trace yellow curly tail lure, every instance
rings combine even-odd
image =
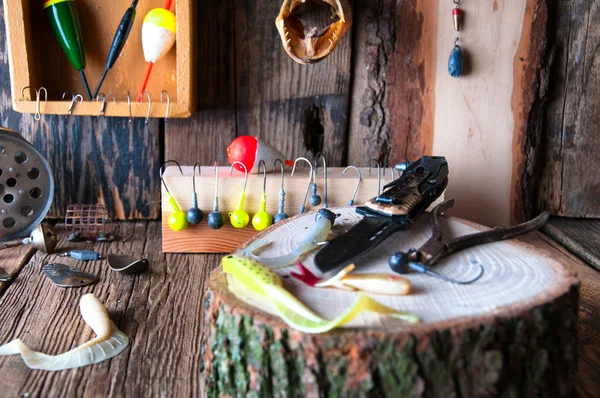
[[[352,306],[337,318],[329,321],[321,318],[313,312],[283,287],[279,275],[255,260],[229,255],[222,259],[223,270],[253,292],[267,299],[272,301],[279,316],[290,326],[304,333],[324,333],[349,322],[362,312],[368,311],[401,319],[411,323],[420,323],[420,318],[412,314],[398,311],[381,304],[362,293],[360,293]]]

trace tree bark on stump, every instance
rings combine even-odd
[[[413,290],[409,296],[369,295],[383,304],[419,315],[424,322],[410,325],[390,318],[373,316],[357,317],[351,324],[328,333],[308,334],[294,330],[278,317],[263,297],[257,299],[229,289],[226,276],[220,267],[213,271],[208,286],[203,340],[205,392],[210,397],[444,397],[553,397],[574,396],[577,347],[578,282],[572,274],[548,254],[532,246],[515,241],[505,241],[470,248],[443,259],[435,267],[437,272],[464,280],[478,271],[464,264],[474,260],[480,261],[485,271],[483,277],[471,286],[453,285],[428,276],[409,274]],[[283,279],[284,287],[324,318],[332,319],[350,306],[356,297],[356,293],[331,289],[311,288],[287,276],[290,268],[275,270]],[[409,231],[392,235],[364,260],[356,259],[359,272],[389,272],[388,253],[422,245],[431,234],[426,217],[420,217]],[[260,238],[275,243],[259,255],[269,257],[289,253],[315,221],[313,211],[280,222],[256,235],[242,247]],[[453,217],[442,217],[439,223],[447,238],[478,232],[487,228]],[[361,219],[350,206],[332,209],[338,216],[328,238],[342,233]],[[316,272],[313,253],[303,257],[304,266]]]
[[[276,317],[256,309],[237,299],[227,288],[225,276],[220,268],[212,273],[206,302],[207,314],[204,337],[206,390],[207,396],[256,397],[303,397],[307,396],[352,397],[383,397],[424,396],[428,397],[553,396],[573,396],[576,364],[576,321],[578,292],[577,283],[565,283],[544,302],[494,316],[446,321],[438,324],[421,325],[393,333],[370,330],[341,329],[325,334],[313,335],[296,332]]]

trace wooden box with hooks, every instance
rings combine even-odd
[[[164,0],[140,1],[137,6],[135,20],[126,43],[118,59],[108,74],[100,91],[109,98],[104,105],[101,98],[91,101],[87,100],[78,72],[72,67],[51,31],[43,12],[43,2],[30,2],[18,0],[5,0],[4,7],[8,49],[13,109],[19,112],[35,114],[38,120],[41,114],[120,117],[139,117],[166,118],[181,118],[191,116],[195,110],[195,97],[193,91],[195,84],[195,53],[193,25],[195,1],[173,1],[171,9],[176,15],[177,28],[175,45],[168,54],[154,65],[147,90],[151,98],[151,108],[145,96],[142,103],[136,100],[141,86],[146,68],[141,41],[141,28],[144,17],[151,9],[163,6]],[[130,2],[115,0],[76,0],[81,22],[86,58],[85,75],[93,92],[103,71],[114,34],[121,19]],[[81,94],[84,100],[71,104],[74,94]],[[38,102],[36,92],[41,87],[45,87],[46,93],[42,91]],[[164,93],[161,103],[161,93],[168,92],[169,101]],[[129,107],[128,92],[131,99]]]
[[[168,219],[173,210],[169,202],[167,193],[162,185],[162,248],[164,253],[227,253],[235,250],[239,245],[257,233],[250,222],[246,227],[238,229],[230,225],[228,213],[237,208],[244,181],[244,173],[236,170],[229,176],[229,166],[219,168],[219,182],[218,188],[219,210],[224,216],[225,224],[221,229],[213,230],[207,225],[207,216],[212,211],[215,191],[215,175],[213,166],[202,166],[200,172],[196,171],[196,190],[198,201],[198,207],[204,212],[204,218],[199,224],[191,225],[181,231],[172,231],[168,224]],[[342,176],[343,167],[329,167],[328,172],[328,208],[347,206],[359,181],[356,171],[350,169]],[[192,207],[193,186],[192,175],[193,166],[182,166],[183,176],[176,166],[168,166],[164,174],[164,181],[181,211],[185,212]],[[290,217],[298,214],[308,185],[309,169],[299,167],[291,177],[291,167],[286,167],[284,173],[285,206],[284,211]],[[259,209],[263,185],[263,173],[248,175],[244,210],[250,215],[250,219]],[[377,169],[374,167],[369,177],[368,167],[360,167],[361,181],[354,203],[358,205],[377,195],[378,186]],[[273,216],[278,210],[278,203],[281,180],[279,172],[268,172],[266,183],[267,202],[266,211]],[[316,181],[319,195],[323,198],[323,175],[320,167]],[[309,206],[309,199],[311,195],[310,190],[306,202],[306,213],[322,208],[323,202],[318,206]],[[391,174],[389,168],[384,177],[382,172],[381,187],[391,181]]]

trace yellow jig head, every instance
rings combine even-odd
[[[238,164],[242,166],[245,174],[243,190],[240,196],[240,199],[238,207],[235,211],[229,213],[230,221],[233,227],[238,228],[243,228],[249,224],[250,218],[247,212],[243,210],[245,198],[245,195],[248,177],[248,172],[246,166],[242,162],[236,161],[231,165],[230,170],[230,176],[232,173],[234,164]]]
[[[178,167],[183,176],[183,172],[180,165],[177,161],[173,160],[169,160],[161,165],[160,172],[160,178],[166,190],[169,202],[173,209],[173,213],[169,216],[168,220],[168,224],[170,228],[174,231],[180,231],[186,228],[188,224],[186,213],[180,210],[175,200],[172,196],[165,182],[163,177],[164,171],[164,166],[169,163],[175,163]]]
[[[267,174],[266,165],[264,160],[259,160],[257,174],[260,173],[261,163],[263,167],[263,187],[261,200],[260,205],[260,210],[253,216],[252,220],[252,224],[254,228],[258,231],[263,230],[269,226],[273,224],[273,219],[271,215],[266,211],[266,182]]]

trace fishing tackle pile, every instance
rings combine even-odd
[[[420,318],[415,315],[395,310],[381,304],[362,293],[358,295],[354,304],[343,313],[334,319],[329,321],[321,318],[313,312],[282,286],[282,281],[276,273],[262,264],[252,259],[229,255],[222,259],[223,271],[231,276],[229,287],[234,293],[238,288],[238,284],[272,303],[280,317],[291,327],[305,333],[324,333],[347,323],[363,312],[369,311],[382,315],[398,318],[410,323],[420,323]]]

